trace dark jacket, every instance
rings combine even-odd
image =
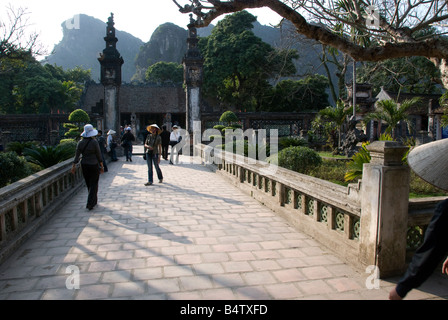
[[[84,138],[78,142],[74,162],[76,164],[78,163],[82,154],[81,164],[86,165],[94,165],[98,164],[102,161],[102,157],[100,148],[99,144],[97,140],[93,138]]]
[[[132,144],[132,141],[135,141],[135,137],[134,136],[130,131],[126,131],[123,135],[121,139],[122,143],[130,145]]]
[[[165,130],[160,134],[162,141],[162,145],[168,146],[170,141],[170,132]]]

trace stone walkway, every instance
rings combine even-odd
[[[183,163],[173,166],[162,160],[161,167],[165,178],[163,184],[156,183],[146,188],[147,168],[141,156],[135,156],[132,163],[123,160],[109,165],[109,172],[100,177],[99,206],[90,212],[85,209],[87,193],[85,188],[65,204],[63,208],[0,267],[0,300],[13,299],[45,300],[52,299],[76,300],[95,299],[217,300],[354,299],[387,299],[389,291],[397,279],[381,280],[379,289],[368,289],[369,273],[358,273],[330,251],[311,238],[297,231],[268,209],[201,165],[188,162],[182,157]],[[406,299],[442,299],[448,297],[448,280],[438,272],[419,290],[414,290]]]

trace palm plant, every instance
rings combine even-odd
[[[363,169],[363,165],[366,163],[370,163],[371,158],[370,151],[368,151],[367,147],[371,142],[364,142],[362,146],[358,152],[353,155],[351,161],[347,165],[347,170],[344,178],[346,182],[354,180],[362,177]],[[379,141],[395,141],[390,134],[382,134],[379,139]]]
[[[364,163],[370,163],[371,158],[370,153],[366,147],[371,143],[367,142],[363,143],[361,148],[360,149],[357,153],[353,155],[351,160],[347,165],[347,171],[344,177],[345,181],[351,181],[356,179],[362,177],[363,167]]]
[[[369,114],[364,117],[364,121],[367,122],[373,120],[379,120],[387,123],[386,133],[390,133],[395,140],[396,134],[395,130],[399,123],[403,121],[407,124],[410,133],[412,129],[412,123],[408,113],[409,109],[414,106],[420,101],[420,97],[416,97],[411,99],[408,99],[399,104],[392,100],[382,100],[377,103],[378,110]]]
[[[346,108],[345,104],[340,100],[338,100],[335,107],[330,106],[326,108],[319,111],[318,115],[323,119],[334,123],[337,128],[338,134],[338,147],[342,146],[341,145],[341,135],[342,125],[346,122],[347,116],[353,113],[353,107]]]
[[[74,154],[72,146],[68,144],[61,144],[55,147],[51,146],[44,146],[40,147],[36,146],[31,148],[25,148],[23,152],[28,162],[33,163],[42,167],[43,168],[48,168],[59,163],[68,159],[74,156]]]

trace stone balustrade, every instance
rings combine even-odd
[[[0,264],[8,256],[36,230],[40,226],[44,223],[59,209],[66,199],[73,195],[82,184],[83,180],[81,170],[79,167],[73,176],[71,172],[73,160],[68,160],[49,168],[41,171],[17,182],[11,184],[0,189]]]
[[[378,267],[383,277],[402,273],[406,265],[406,259],[423,239],[425,229],[431,218],[435,207],[444,197],[417,199],[409,199],[409,167],[401,165],[400,156],[407,150],[394,142],[375,142],[370,145],[373,162],[364,166],[362,181],[346,187],[281,168],[267,163],[212,149],[202,144],[195,145],[195,155],[201,157],[203,163],[228,179],[231,183],[244,191],[290,222],[292,226],[308,234],[337,253],[349,263],[361,269],[374,265]],[[72,159],[64,162],[0,189],[0,264],[8,256],[40,226],[44,223],[60,208],[64,201],[74,194],[83,184],[82,172],[79,168],[73,176],[70,171]]]
[[[382,276],[401,274],[405,269],[407,260],[423,237],[425,227],[429,222],[436,204],[443,198],[417,199],[409,199],[409,168],[401,164],[401,158],[408,149],[394,142],[378,142],[369,145],[373,160],[364,166],[363,180],[355,184],[350,184],[346,187],[264,163],[219,150],[213,150],[204,144],[196,146],[196,155],[201,157],[203,163],[228,179],[232,183],[289,221],[295,228],[306,233],[334,251],[349,263],[362,270],[369,266],[374,265],[378,267]]]

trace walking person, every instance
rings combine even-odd
[[[172,129],[173,129],[170,136],[170,140],[169,145],[171,146],[170,159],[169,163],[172,165],[173,165],[173,157],[176,152],[176,165],[179,161],[179,151],[176,146],[180,141],[181,139],[181,137],[178,130],[180,128],[176,125],[174,125]]]
[[[162,127],[162,133],[160,134],[162,141],[162,157],[164,160],[168,160],[168,150],[170,142],[170,133],[167,129],[167,127],[168,126],[164,125]]]
[[[443,260],[441,273],[448,274],[448,198],[438,203],[433,216],[426,230],[423,243],[417,249],[410,263],[406,272],[395,287],[389,292],[389,299],[394,300],[401,300],[413,289],[417,288],[425,282],[432,274]],[[422,145],[412,150],[408,156],[408,164],[418,176],[429,183],[443,190],[448,190],[448,163],[445,156],[448,152],[448,139],[444,139]]]
[[[105,159],[105,155],[107,152],[107,142],[103,135],[101,134],[103,134],[102,130],[98,130],[98,133],[97,140],[99,144],[101,152],[103,163],[104,168],[104,172],[108,172],[108,169],[107,164]]]
[[[117,154],[116,156],[116,151],[117,143],[115,142],[114,135],[117,133],[113,130],[109,130],[107,140],[107,149],[111,158],[111,161],[116,162],[114,161],[118,161]]]
[[[81,163],[82,173],[86,183],[88,191],[88,196],[86,208],[92,210],[97,205],[98,199],[97,195],[98,191],[98,185],[100,174],[104,172],[103,162],[100,147],[98,141],[94,138],[98,135],[98,131],[94,129],[90,123],[84,126],[84,131],[81,135],[83,139],[78,142],[74,161],[71,172],[75,174],[76,166],[79,162],[81,155],[82,155]]]
[[[132,162],[132,158],[133,146],[132,142],[135,141],[135,138],[131,131],[131,127],[127,127],[121,139],[122,143],[122,147],[124,148],[124,152],[126,157],[126,161],[128,161]]]
[[[159,184],[163,182],[163,175],[159,165],[162,152],[162,140],[160,135],[162,131],[157,125],[158,124],[154,124],[147,127],[147,129],[150,133],[147,137],[144,146],[144,150],[146,154],[146,158],[148,167],[148,181],[144,186],[149,186],[153,184],[153,164],[156,171],[159,180]]]

